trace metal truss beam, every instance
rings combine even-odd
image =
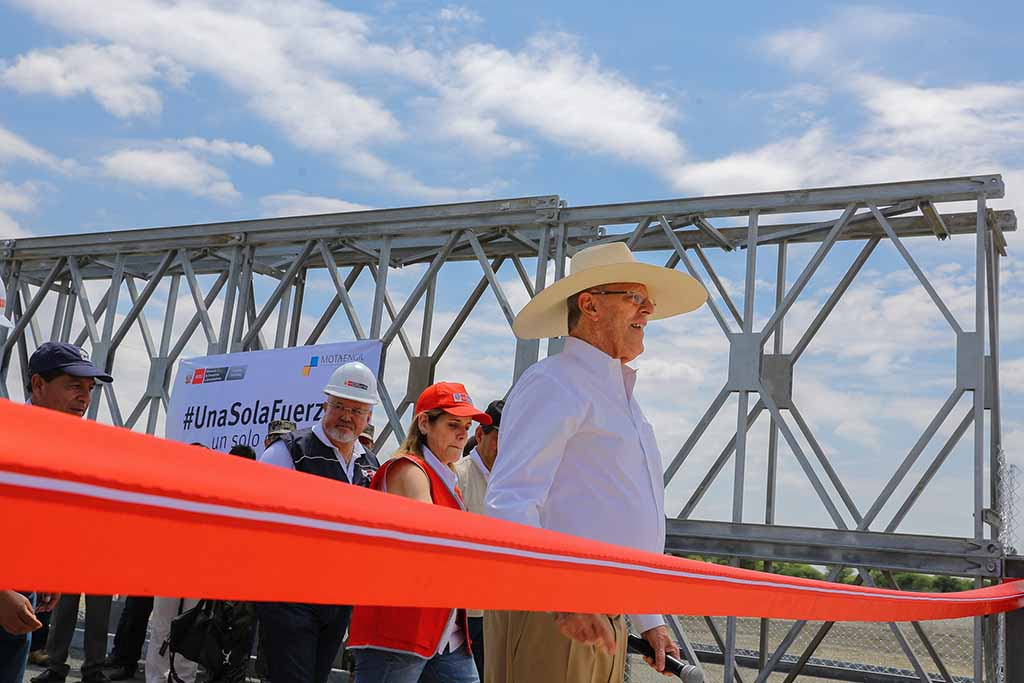
[[[869,586],[872,570],[917,571],[992,579],[1003,575],[1000,508],[1003,492],[996,462],[1002,451],[998,373],[999,257],[1006,254],[1005,233],[1017,230],[1014,211],[989,209],[987,202],[1005,194],[1000,176],[983,175],[895,183],[569,207],[557,195],[0,241],[0,266],[17,320],[14,330],[0,330],[0,395],[9,396],[8,376],[16,350],[23,381],[29,352],[47,337],[89,345],[96,359],[117,374],[116,352],[136,328],[150,363],[147,388],[131,410],[123,410],[112,387],[103,387],[88,416],[95,417],[103,399],[114,423],[155,432],[168,401],[173,367],[201,326],[208,354],[318,343],[342,308],[354,339],[380,338],[385,346],[380,384],[386,426],[379,441],[402,434],[402,421],[418,389],[461,335],[488,288],[493,293],[498,315],[510,323],[514,316],[508,282],[498,278],[501,265],[512,262],[514,283],[532,297],[546,286],[551,258],[555,281],[565,276],[566,258],[587,245],[621,242],[638,252],[668,252],[668,268],[683,267],[714,293],[708,306],[729,345],[729,376],[664,472],[665,485],[697,460],[689,458],[731,396],[737,394],[734,432],[715,460],[700,463],[699,479],[677,520],[669,520],[669,551],[764,560],[768,572],[774,562],[795,561],[830,566],[833,581],[842,566],[854,567]],[[891,242],[956,336],[955,381],[948,399],[875,496],[859,508],[828,452],[793,400],[794,369],[880,243]],[[959,443],[969,437],[973,447],[971,492],[962,508],[975,524],[973,539],[898,534],[901,525]],[[976,242],[974,322],[958,309],[959,321],[911,253],[910,237],[942,238],[973,234]],[[824,508],[824,528],[775,525],[776,485],[785,443]],[[782,333],[809,284],[841,240],[864,245],[787,354]],[[769,656],[768,620],[761,621],[758,681],[765,681],[775,667],[806,673],[817,670],[812,654],[827,631],[822,629],[799,659],[785,657],[804,624],[799,621]],[[444,306],[451,306],[449,266],[474,262],[483,275],[469,274],[467,292],[439,338],[434,333],[437,292],[446,291]],[[727,465],[732,473],[729,522],[689,519]],[[737,645],[736,619],[726,619],[724,632],[711,622],[712,634],[722,651],[726,681],[742,681],[748,660]],[[905,485],[920,458],[963,396],[970,391],[971,406],[924,469]],[[755,460],[766,457],[764,523],[751,525],[749,504]],[[408,358],[410,373],[401,395],[388,393],[388,354],[398,342]],[[764,278],[757,278],[758,249],[774,261],[773,309],[755,306]],[[743,304],[708,256],[711,248],[744,270]],[[994,653],[993,622],[975,622],[975,675],[981,679],[983,647]],[[540,357],[540,341],[517,341],[511,380]],[[787,290],[786,270],[794,245],[818,245]],[[425,268],[397,307],[391,291],[403,283],[392,271],[412,265]],[[925,671],[900,627],[890,627],[920,681]],[[940,673],[946,670],[920,625],[912,625]],[[976,212],[941,213],[944,204],[975,201]],[[754,449],[753,428],[768,430],[767,452]],[[420,307],[424,318],[416,340],[408,329]],[[175,322],[180,291],[189,315]],[[899,508],[881,531],[880,513]],[[308,336],[300,336],[303,320],[316,320]],[[560,338],[547,342],[548,355],[561,350]],[[755,424],[761,413],[768,413],[768,425]],[[697,655],[683,637],[689,658]],[[159,320],[159,338],[149,327]],[[991,508],[984,508],[987,483]]]
[[[816,564],[867,567],[887,570],[991,578],[1001,576],[1003,549],[999,542],[987,541],[980,544],[974,539],[935,536],[713,521],[668,519],[665,551],[677,555],[702,555]]]

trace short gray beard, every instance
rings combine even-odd
[[[324,431],[331,440],[343,443],[351,443],[357,440],[358,436],[352,431],[345,433],[336,428],[325,428]]]

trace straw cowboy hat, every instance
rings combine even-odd
[[[704,304],[708,293],[694,277],[676,270],[639,262],[625,244],[617,242],[582,249],[571,258],[569,275],[538,293],[518,314],[513,325],[513,331],[520,339],[535,339],[567,335],[567,300],[569,296],[599,285],[610,283],[639,283],[647,286],[648,294],[657,304],[650,319],[656,320],[691,312]]]

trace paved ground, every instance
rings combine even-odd
[[[669,683],[674,680],[679,680],[672,677],[664,677],[648,667],[641,659],[633,656],[632,673],[629,683]],[[705,665],[706,683],[722,682],[724,673],[722,665]],[[80,680],[81,653],[73,651],[71,661],[72,670],[67,679],[67,683],[75,683]],[[31,677],[39,674],[44,669],[29,664],[23,683],[28,683]],[[833,683],[822,679],[802,676],[797,679],[802,683]],[[770,683],[780,683],[785,679],[785,674],[777,674],[769,678]],[[752,680],[752,672],[744,669],[742,671],[745,680]],[[144,682],[144,675],[141,671],[134,679],[140,683]]]
[[[648,666],[639,657],[632,657],[633,661],[630,679],[630,683],[670,683],[679,679],[673,677],[667,677],[659,674]],[[703,668],[705,673],[705,683],[722,683],[724,679],[724,666],[712,664],[704,664]],[[798,676],[796,680],[802,683],[837,683],[830,680],[807,676]],[[748,669],[739,669],[744,681],[752,681],[755,677],[755,671]],[[771,674],[768,679],[769,683],[782,683],[786,677],[785,673]]]
[[[630,683],[669,683],[674,680],[679,680],[672,677],[663,677],[645,664],[641,658],[632,656]],[[66,683],[76,683],[80,680],[81,652],[73,649],[70,663],[72,668]],[[705,665],[706,683],[714,683],[723,681],[724,671],[722,666],[716,665]],[[29,664],[23,683],[28,683],[31,677],[39,674],[44,669]],[[797,679],[802,683],[833,683],[819,678],[801,676]],[[781,683],[785,679],[785,674],[776,674],[769,678],[770,683]],[[744,669],[741,672],[745,680],[753,680],[752,671]],[[134,679],[140,683],[144,682],[144,675],[141,671]],[[339,677],[331,683],[342,683],[344,677]]]

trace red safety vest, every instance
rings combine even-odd
[[[356,605],[353,610],[349,631],[348,648],[362,648],[369,647],[412,654],[425,658],[434,657],[452,610],[445,608],[416,608]],[[383,463],[371,481],[370,488],[377,490],[384,490],[387,473],[397,462],[404,460],[412,462],[428,476],[433,504],[463,510],[460,496],[453,495],[443,480],[421,457],[411,454],[403,454]],[[467,648],[471,647],[466,611],[460,607],[457,611],[457,620],[462,628]]]

